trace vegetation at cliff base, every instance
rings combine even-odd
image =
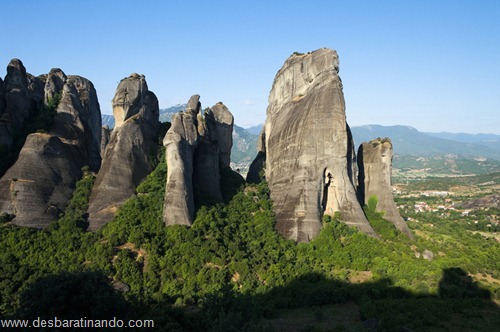
[[[500,279],[500,248],[498,242],[470,232],[457,222],[437,219],[428,222],[408,223],[417,240],[411,241],[400,233],[375,210],[376,202],[369,203],[365,210],[374,228],[382,236],[379,241],[341,223],[342,215],[325,216],[323,230],[313,242],[299,244],[285,239],[274,230],[275,222],[267,184],[242,185],[241,178],[231,172],[222,176],[222,184],[227,202],[199,207],[193,227],[177,226],[166,227],[161,219],[167,167],[161,153],[156,168],[137,189],[137,193],[120,208],[115,218],[97,233],[86,232],[86,210],[94,175],[85,171],[66,212],[57,223],[43,231],[6,225],[0,227],[0,312],[2,317],[71,317],[78,314],[93,317],[115,316],[124,319],[154,319],[158,330],[203,331],[279,330],[283,321],[292,316],[301,317],[301,330],[389,331],[405,328],[414,331],[476,330],[492,331],[500,324],[499,309],[493,301],[500,299],[499,284],[478,282],[471,275],[485,275],[494,280]],[[333,318],[331,312],[350,319]],[[433,257],[429,259],[427,252],[433,252]]]

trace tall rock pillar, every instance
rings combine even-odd
[[[277,220],[276,227],[279,233],[298,242],[308,242],[318,235],[322,226],[322,215],[340,212],[343,221],[372,236],[377,237],[365,216],[357,199],[352,172],[352,160],[354,152],[347,128],[342,84],[338,74],[339,61],[336,51],[324,48],[307,54],[294,54],[288,58],[275,77],[269,98],[265,128],[266,175]]]
[[[153,169],[150,156],[156,154],[158,145],[157,139],[159,126],[159,108],[158,101],[154,93],[149,91],[144,75],[133,74],[119,82],[113,101],[113,111],[116,121],[115,126],[105,150],[101,167],[93,187],[89,203],[89,230],[97,230],[112,219],[118,209],[126,200],[134,195],[136,187],[142,182]],[[102,128],[99,126],[99,134]]]
[[[393,199],[391,183],[392,161],[392,144],[389,138],[378,138],[369,142],[365,142],[361,144],[358,150],[359,184],[359,193],[360,199],[364,204],[368,204],[368,199],[372,196],[376,196],[378,200],[376,211],[380,212],[384,212],[384,218],[394,224],[397,229],[412,239],[413,236],[407,225],[399,213],[398,209]]]

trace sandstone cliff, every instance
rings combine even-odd
[[[358,190],[361,202],[368,203],[368,199],[372,196],[376,196],[378,200],[376,211],[384,211],[384,219],[393,223],[397,229],[411,238],[413,238],[412,234],[404,220],[400,215],[393,198],[391,183],[392,161],[392,144],[389,138],[382,139],[378,138],[361,144],[358,151],[359,185]]]
[[[173,115],[172,124],[164,139],[164,143],[166,147],[167,177],[163,216],[164,222],[168,225],[180,224],[189,226],[193,223],[195,215],[195,194],[219,202],[223,201],[220,184],[221,170],[229,167],[232,142],[232,135],[234,119],[232,115],[223,103],[218,103],[211,108],[205,110],[204,115],[200,114],[201,106],[198,95],[194,95],[190,99],[185,111]]]
[[[327,49],[321,49],[307,54],[295,54],[289,57],[276,76],[270,93],[265,126],[266,178],[268,181],[277,221],[276,229],[285,237],[300,242],[307,242],[317,236],[322,226],[322,217],[324,213],[328,214],[341,213],[341,219],[349,225],[358,227],[362,231],[372,236],[377,237],[365,216],[357,199],[352,170],[353,148],[346,121],[344,100],[341,81],[338,75],[338,62],[337,52]]]
[[[159,110],[158,101],[154,93],[149,91],[144,75],[133,74],[122,80],[119,84],[112,102],[114,116],[116,120],[116,124],[105,150],[101,167],[96,179],[89,202],[89,230],[96,230],[112,219],[120,206],[129,198],[135,194],[135,189],[153,169],[151,157],[156,156],[158,144],[157,140],[159,125]],[[99,131],[103,130],[99,126]]]
[[[15,215],[13,223],[17,225],[42,228],[58,218],[61,212],[65,209],[74,189],[76,180],[81,177],[81,167],[93,164],[98,168],[99,155],[93,155],[94,143],[100,140],[100,133],[94,138],[95,128],[91,128],[93,117],[97,122],[96,126],[100,127],[100,111],[95,91],[91,82],[75,75],[71,81],[59,70],[52,70],[51,73],[56,72],[64,78],[62,83],[55,87],[48,83],[51,75],[35,78],[27,74],[19,61],[13,61],[9,66],[6,81],[9,81],[9,86],[6,90],[6,103],[12,127],[22,127],[32,109],[43,100],[53,99],[48,94],[58,95],[59,102],[49,131],[32,133],[28,136],[16,162],[8,170],[0,180],[0,213],[7,213]],[[47,79],[42,91],[42,80]],[[82,86],[88,87],[82,90]]]

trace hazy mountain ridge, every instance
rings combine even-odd
[[[440,138],[456,141],[468,143],[472,143],[484,146],[500,151],[500,135],[492,134],[481,134],[455,133],[445,132],[435,133],[425,132],[425,134],[435,137]]]
[[[462,142],[450,139],[436,137],[419,131],[413,127],[397,125],[398,126],[364,125],[366,126],[353,127],[352,130],[356,146],[362,142],[370,140],[376,137],[389,137],[393,142],[395,154],[406,155],[433,156],[447,154],[453,154],[468,157],[479,157],[488,158],[500,161],[500,147],[496,149],[482,145],[478,143],[466,142]]]

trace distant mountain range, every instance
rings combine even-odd
[[[374,138],[381,137],[389,137],[393,143],[394,154],[403,155],[433,156],[449,154],[458,155],[471,158],[487,158],[500,161],[500,135],[484,135],[487,139],[482,139],[483,135],[460,134],[451,134],[443,133],[439,134],[419,132],[417,129],[409,126],[395,126],[365,125],[351,128],[356,145]]]

